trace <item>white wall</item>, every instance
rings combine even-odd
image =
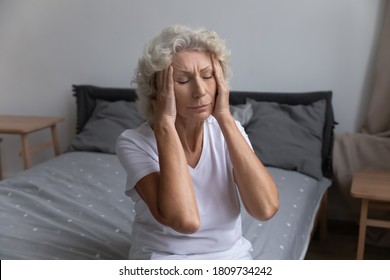
[[[75,124],[75,106],[71,91],[71,84],[92,84],[106,86],[129,87],[132,74],[145,42],[167,25],[178,23],[215,29],[225,39],[232,52],[232,67],[233,71],[232,88],[236,90],[289,91],[333,90],[334,94],[333,102],[338,123],[337,132],[355,132],[362,121],[358,115],[365,111],[366,96],[371,84],[377,37],[381,24],[385,0],[247,0],[243,1],[207,0],[188,1],[178,0],[109,0],[0,0],[0,114],[55,115],[67,119],[59,126],[62,149],[66,147],[74,136]],[[15,136],[0,135],[4,139],[2,146],[4,172],[9,175],[22,169],[19,139]],[[42,132],[31,136],[32,143],[48,135]],[[34,158],[35,162],[52,154],[48,152]]]

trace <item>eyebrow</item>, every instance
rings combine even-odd
[[[192,73],[191,71],[183,70],[178,69],[178,70],[175,71],[178,72],[179,72],[187,74],[192,74]],[[200,72],[204,72],[208,70],[212,70],[212,66],[206,66],[206,67],[200,70]]]

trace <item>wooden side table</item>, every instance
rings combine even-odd
[[[32,154],[43,150],[52,147],[54,148],[54,152],[56,156],[60,154],[60,149],[58,137],[57,127],[57,123],[63,121],[63,118],[57,117],[29,116],[0,115],[0,134],[17,134],[21,136],[22,146],[22,155],[24,164],[24,168],[27,169],[31,167],[30,157]],[[51,141],[37,145],[32,147],[28,144],[28,140],[27,138],[28,134],[41,130],[50,128],[51,132]]]
[[[3,139],[1,137],[0,140],[0,180],[4,179],[3,178],[2,169],[1,154],[1,143]]]
[[[352,185],[351,196],[362,199],[359,230],[359,234],[357,255],[357,259],[363,259],[364,255],[364,251],[366,231],[367,226],[386,228],[390,229],[390,221],[381,220],[368,218],[368,208],[385,209],[390,209],[390,172],[380,171],[361,171],[354,174]]]

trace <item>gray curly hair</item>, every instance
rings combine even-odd
[[[224,41],[219,37],[215,31],[204,29],[206,28],[192,28],[181,25],[175,25],[164,28],[159,35],[150,41],[145,47],[143,57],[139,59],[138,64],[133,81],[137,86],[138,104],[138,108],[139,112],[144,118],[150,122],[154,122],[154,112],[150,101],[155,98],[157,92],[155,82],[155,77],[156,73],[166,69],[172,62],[174,54],[187,49],[209,52],[215,54],[221,65],[226,81],[228,82],[231,74],[229,65],[230,53],[226,46]]]

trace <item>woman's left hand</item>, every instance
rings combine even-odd
[[[226,82],[222,68],[219,61],[217,59],[214,54],[211,54],[211,59],[214,73],[214,77],[217,85],[217,89],[214,108],[213,115],[218,121],[222,120],[224,117],[231,116],[229,106],[229,88]]]

